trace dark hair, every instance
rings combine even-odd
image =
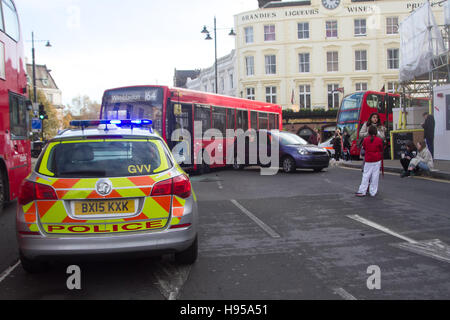
[[[428,115],[428,112],[424,112],[423,115],[424,116]]]
[[[368,130],[368,132],[371,137],[371,141],[372,143],[374,139],[378,132],[377,127],[373,125],[371,125]]]
[[[411,151],[415,151],[416,149],[416,147],[413,141],[409,141],[406,143],[406,147],[410,149]]]
[[[378,116],[378,120],[376,125],[379,126],[383,125],[381,124],[381,120],[379,114],[375,112],[371,114],[370,115],[366,123],[367,126],[373,125],[372,124],[371,120],[374,115],[377,115]]]

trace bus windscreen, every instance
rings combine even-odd
[[[102,112],[102,118],[105,119],[115,120],[136,119],[151,119],[153,122],[153,128],[160,133],[162,133],[163,98],[163,88],[126,88],[115,90],[105,92],[103,99]]]
[[[344,110],[346,110],[360,108],[362,99],[364,94],[363,92],[359,92],[345,97],[341,105],[341,111]]]

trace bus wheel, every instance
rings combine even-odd
[[[205,174],[210,172],[209,162],[209,158],[207,153],[203,150],[199,153],[199,158],[202,154],[204,156],[200,157],[202,158],[202,163],[197,165],[197,168],[196,173],[199,175]]]
[[[233,169],[236,170],[241,170],[245,167],[244,166],[243,164],[239,164],[239,160],[238,162],[239,159],[236,157],[235,157],[233,165]]]

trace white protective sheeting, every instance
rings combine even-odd
[[[400,24],[399,30],[400,36],[400,82],[409,81],[430,71],[431,69],[431,61],[433,57],[445,52],[444,42],[429,3],[427,1],[423,6],[416,10]]]
[[[444,5],[444,15],[445,19],[444,20],[446,25],[450,25],[450,0],[447,0],[445,4]]]

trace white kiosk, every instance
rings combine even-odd
[[[440,160],[450,160],[450,85],[442,85],[444,86],[434,87],[434,109],[433,111],[436,125],[435,128],[434,151],[435,159]]]

